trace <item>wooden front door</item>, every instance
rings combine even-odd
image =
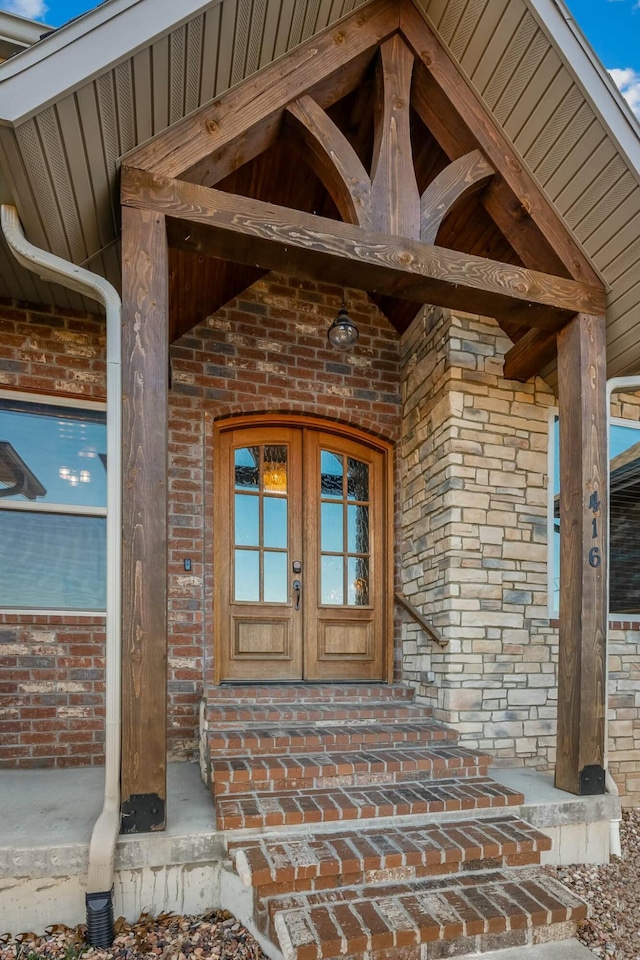
[[[381,680],[386,678],[385,640],[388,629],[386,539],[388,530],[386,451],[317,427],[279,424],[257,427],[245,426],[218,432],[215,483],[215,618],[218,680]]]

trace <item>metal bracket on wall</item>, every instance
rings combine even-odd
[[[121,804],[122,821],[121,826],[121,834],[145,833],[165,830],[165,801],[156,794],[133,795]]]
[[[606,792],[605,785],[605,773],[603,767],[597,764],[585,766],[580,772],[580,787],[579,796],[603,795]]]

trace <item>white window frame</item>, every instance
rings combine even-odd
[[[548,614],[550,620],[558,620],[560,611],[554,607],[554,581],[555,577],[554,548],[554,480],[556,468],[554,442],[554,421],[559,415],[559,409],[555,407],[549,409],[548,430],[548,483],[547,520],[547,568]],[[631,420],[618,417],[609,417],[609,430],[613,426],[620,426],[638,430],[640,440],[640,421]],[[640,614],[633,615],[609,612],[609,622],[614,623],[622,621],[640,624]]]
[[[0,389],[0,399],[8,399],[28,403],[77,409],[81,410],[106,412],[106,402],[64,396]],[[107,516],[107,507],[78,507],[71,504],[64,504],[12,501],[3,498],[0,502],[0,510],[14,510],[32,513],[45,513],[66,514],[80,516]],[[0,614],[5,615],[36,616],[62,616],[66,614],[76,617],[106,618],[106,609],[92,611],[67,607],[38,609],[29,607],[0,607]]]

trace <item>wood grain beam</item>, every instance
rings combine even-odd
[[[444,219],[464,197],[476,190],[495,174],[495,170],[478,149],[474,150],[454,161],[433,179],[420,198],[420,238],[423,243],[434,244],[441,224]]]
[[[371,179],[350,143],[322,108],[310,96],[303,96],[288,107],[285,115],[287,123],[299,142],[310,165],[329,192],[344,221],[366,227],[371,227]]]
[[[153,176],[147,172],[123,167],[121,192],[123,205],[155,210],[184,223],[170,226],[172,243],[200,253],[309,278],[356,286],[375,293],[494,316],[523,326],[557,330],[575,313],[604,311],[603,292],[580,283],[404,239],[365,231],[358,227],[188,183]]]
[[[400,29],[424,67],[414,72],[413,104],[448,154],[453,159],[476,148],[482,150],[537,227],[537,245],[549,245],[573,279],[605,288],[601,279],[534,178],[526,169],[503,131],[457,64],[411,0],[400,0]]]
[[[545,331],[535,330],[528,330],[505,355],[504,370],[504,378],[524,382],[540,372],[546,364],[550,362],[556,354],[556,335]]]
[[[123,706],[121,788],[124,833],[164,829],[166,790],[167,574],[167,522],[168,332],[168,250],[165,217],[157,211],[122,208],[123,325],[122,330],[123,528],[122,551],[122,698]]]
[[[606,641],[606,521],[607,471],[606,410],[606,327],[604,317],[579,315],[561,331],[558,337],[559,426],[560,432],[560,608],[558,686],[558,723],[555,786],[576,795],[604,793],[604,739],[606,702],[605,675]]]
[[[135,149],[126,158],[129,165],[171,177],[179,177],[206,184],[216,183],[272,144],[277,136],[283,112],[288,104],[305,94],[309,94],[324,108],[342,98],[360,82],[380,43],[398,28],[398,13],[384,0],[377,0],[364,9],[308,41],[218,98],[172,126],[144,146]]]
[[[420,239],[420,199],[413,161],[410,122],[411,79],[415,56],[398,33],[381,45],[376,81],[376,96],[374,118],[374,141],[371,180],[373,226],[380,232],[396,236]]]

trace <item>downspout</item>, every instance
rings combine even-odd
[[[2,204],[0,214],[2,231],[14,256],[22,266],[38,275],[42,280],[60,284],[103,305],[106,312],[107,354],[107,538],[105,681],[105,780],[103,809],[94,826],[90,843],[86,898],[87,940],[95,947],[110,947],[115,937],[112,899],[115,847],[120,828],[121,654],[120,648],[121,590],[121,300],[115,288],[102,277],[35,246],[26,239],[15,207]]]
[[[610,560],[608,556],[607,569],[606,598],[607,628],[607,651],[605,673],[605,686],[606,696],[604,762],[606,791],[615,796],[620,795],[617,786],[609,770],[609,739],[608,735],[609,715],[608,707],[609,669],[608,645],[610,596]],[[640,376],[628,376],[608,379],[606,386],[606,426],[607,464],[610,464],[610,438],[611,400],[613,392],[624,389],[640,390]],[[621,858],[620,826],[621,818],[617,817],[609,820],[609,846],[610,854]],[[607,468],[607,540],[608,550],[610,556],[610,470]]]

